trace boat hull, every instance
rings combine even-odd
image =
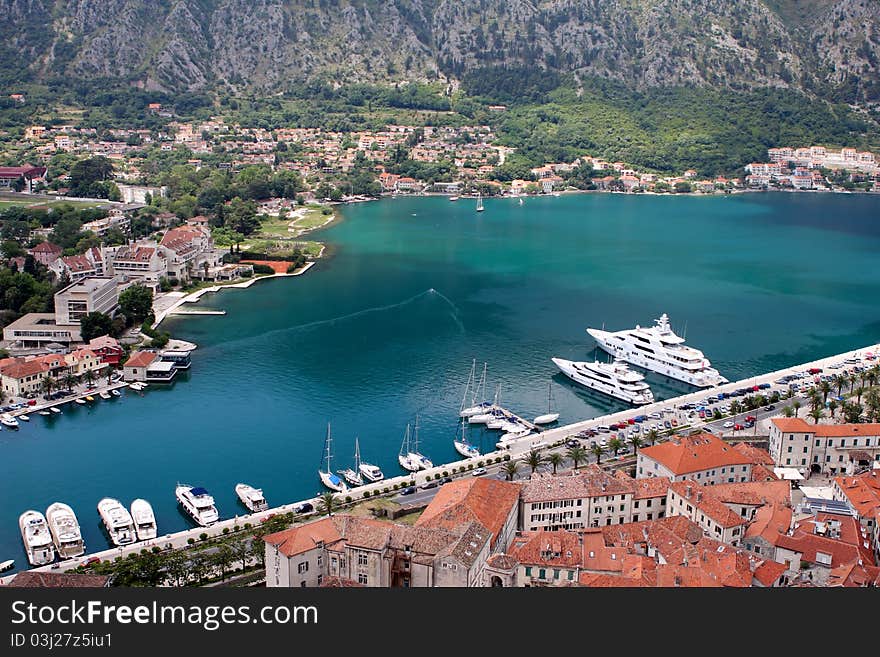
[[[480,456],[480,453],[478,449],[472,445],[458,441],[454,441],[454,448],[458,453],[466,458],[474,458]]]
[[[371,468],[364,466],[368,464],[361,464],[360,470],[360,474],[366,479],[372,483],[384,480],[384,474],[377,467],[376,471]]]
[[[319,477],[323,485],[327,488],[335,492],[347,492],[348,488],[344,482],[335,475],[323,471],[319,471]]]
[[[78,557],[85,553],[85,548],[78,522],[72,508],[65,504],[59,503],[54,503],[47,509],[46,516],[53,542],[59,556],[63,559]]]
[[[564,359],[554,358],[552,360],[563,374],[576,383],[590,389],[604,394],[619,400],[635,405],[642,405],[649,404],[654,402],[653,395],[647,391],[644,393],[633,394],[627,391],[603,382],[597,381],[582,375],[573,367],[573,361],[568,361]]]
[[[55,560],[55,551],[47,521],[41,513],[34,511],[27,511],[19,517],[19,524],[23,542],[29,563],[33,566],[47,565]]]
[[[533,421],[533,423],[538,425],[549,424],[553,422],[557,421],[560,415],[559,413],[551,413],[543,415],[536,417]]]

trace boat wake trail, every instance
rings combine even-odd
[[[465,333],[465,328],[459,317],[459,310],[455,304],[447,297],[433,288],[430,288],[427,292],[438,297],[446,303],[452,310],[450,316],[456,324],[461,333]]]

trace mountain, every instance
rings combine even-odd
[[[790,88],[832,101],[866,105],[880,103],[880,2],[873,0],[470,0],[135,0],[1,0],[0,79],[9,82],[67,77],[120,79],[148,89],[175,91],[221,88],[279,91],[316,76],[339,83],[445,79],[458,80],[467,72],[483,67],[518,65],[607,78],[643,88],[682,84],[737,89],[767,86]]]

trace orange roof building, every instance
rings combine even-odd
[[[873,461],[880,458],[880,423],[838,424],[809,424],[801,418],[772,418],[769,434],[769,451],[777,465],[795,467],[805,475],[812,471],[819,471],[832,475],[848,474],[861,467],[870,467]]]
[[[637,478],[656,477],[669,477],[673,482],[691,479],[702,485],[711,485],[723,483],[743,482],[751,480],[751,469],[756,460],[754,455],[746,454],[710,433],[702,433],[688,436],[674,436],[669,441],[649,447],[644,447],[639,450],[637,462]]]

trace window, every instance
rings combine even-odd
[[[546,569],[542,568],[539,571],[539,578],[541,579],[545,579],[546,577]]]
[[[554,569],[553,574],[554,572],[554,579],[559,579],[560,575],[560,570],[558,569]]]
[[[358,565],[360,566],[364,566],[368,565],[368,557],[367,555],[363,553],[359,553],[358,556]]]
[[[623,512],[625,508],[625,505],[620,505],[619,510],[621,512]]]
[[[792,449],[793,449],[791,445],[787,447],[787,453],[792,453]]]
[[[317,566],[319,566],[319,567],[323,565],[323,556],[322,554],[318,554],[317,559]]]
[[[320,573],[317,577],[317,584],[320,586],[322,582],[323,578],[323,575],[321,574]]]
[[[530,567],[526,567],[525,570],[525,574],[528,578],[529,577],[532,575],[532,568]]]
[[[633,502],[633,508],[639,508],[639,501],[637,500]]]
[[[303,573],[308,571],[309,567],[309,565],[307,561],[303,562],[298,563],[298,573],[302,574]]]
[[[362,585],[366,585],[368,583],[368,579],[367,575],[363,573],[359,573],[358,576],[358,580],[357,578],[358,583]]]
[[[815,446],[818,447],[820,446],[820,439],[816,439],[815,442]]]
[[[805,445],[803,448],[803,453],[807,453],[808,449],[807,445],[806,447]]]
[[[653,520],[653,515],[652,513],[648,513],[647,516],[647,520]],[[662,512],[660,515],[662,516]]]
[[[306,583],[303,579],[300,584],[300,587],[306,587]]]

